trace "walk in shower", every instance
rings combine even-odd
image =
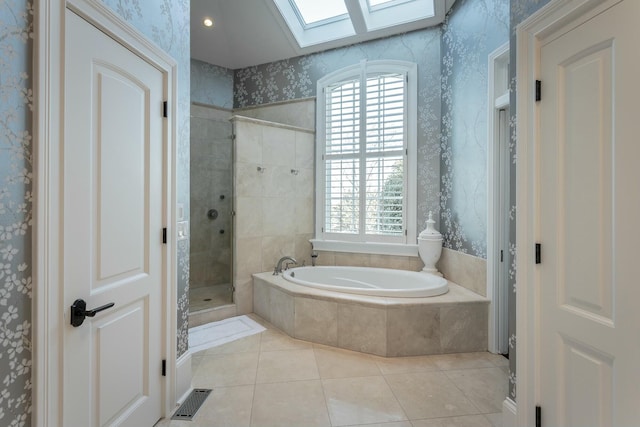
[[[233,154],[232,125],[229,120],[231,113],[225,110],[192,104],[191,108],[190,167],[190,236],[190,282],[189,305],[191,314],[206,311],[233,304],[232,264],[233,220],[232,216],[233,202]]]

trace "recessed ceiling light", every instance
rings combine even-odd
[[[203,25],[207,27],[212,27],[214,26],[214,22],[212,18],[206,17],[203,21]]]

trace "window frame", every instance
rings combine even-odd
[[[417,113],[417,64],[411,62],[394,60],[384,60],[368,61],[364,60],[359,63],[333,72],[318,80],[317,85],[316,118],[316,160],[315,181],[316,195],[315,218],[315,238],[311,240],[314,250],[410,256],[417,256]],[[404,175],[406,207],[403,213],[405,234],[399,241],[391,242],[383,236],[370,235],[364,234],[364,240],[358,235],[346,235],[324,232],[326,207],[326,172],[324,156],[326,145],[326,103],[325,88],[356,78],[360,79],[360,88],[366,88],[367,74],[397,73],[406,75],[407,81],[406,85],[405,140],[405,168]],[[366,157],[366,152],[361,152],[360,157]]]

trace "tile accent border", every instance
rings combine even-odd
[[[280,276],[273,276],[271,272],[253,274],[253,304],[255,313],[294,338],[385,357],[410,356],[483,351],[487,351],[488,329],[488,312],[489,300],[451,282],[449,293],[440,296],[427,298],[385,298],[345,294],[308,288],[291,283]]]

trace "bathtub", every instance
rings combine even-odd
[[[316,274],[341,273],[338,277],[349,279],[343,272],[363,270],[373,273],[374,277],[381,278],[387,269],[357,268],[302,267],[289,270],[281,275],[273,275],[271,271],[253,274],[253,312],[292,337],[315,343],[387,357],[406,356],[482,351],[487,350],[488,314],[489,300],[453,282],[447,282],[448,291],[440,295],[427,297],[405,297],[356,294],[325,288],[307,286],[290,280],[304,279],[305,274]],[[401,275],[384,281],[391,285],[410,282]],[[445,279],[416,272],[419,277],[438,283]],[[346,280],[350,288],[362,290],[361,277],[355,287],[353,281]]]
[[[324,267],[300,267],[288,270],[283,273],[284,279],[299,285],[332,291],[353,294],[387,297],[430,297],[444,294],[448,292],[448,284],[446,279],[427,273],[379,268],[323,266]]]

